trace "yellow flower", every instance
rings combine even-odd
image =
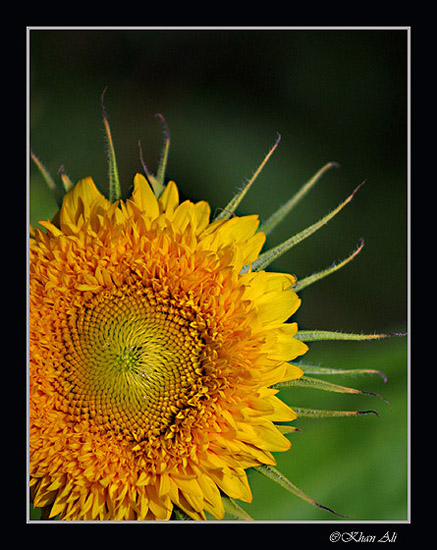
[[[261,253],[266,237],[335,162],[327,164],[293,197],[259,227],[258,215],[235,216],[236,208],[279,143],[279,138],[249,182],[212,221],[208,202],[180,202],[176,183],[163,184],[169,144],[169,133],[156,177],[149,173],[143,161],[145,176],[136,174],[131,197],[122,201],[112,138],[104,110],[109,156],[109,200],[101,194],[89,176],[74,185],[63,171],[61,192],[38,159],[31,155],[46,180],[59,199],[60,209],[51,222],[40,221],[45,230],[31,229],[29,279],[29,368],[30,390],[29,421],[29,468],[33,506],[43,508],[46,517],[70,520],[162,520],[222,518],[227,510],[237,517],[249,519],[234,499],[250,502],[252,498],[246,471],[252,468],[314,505],[331,510],[315,502],[275,469],[274,453],[288,450],[291,442],[283,435],[295,431],[289,424],[297,415],[315,417],[360,415],[375,411],[325,411],[288,406],[277,397],[280,388],[298,385],[336,392],[363,393],[358,390],[329,383],[305,374],[377,372],[369,369],[343,371],[295,363],[308,349],[306,342],[317,340],[366,340],[386,335],[347,334],[320,330],[300,331],[292,317],[301,304],[296,292],[339,269],[357,255],[363,243],[345,260],[298,281],[292,275],[265,271],[272,261],[326,224],[353,198],[353,194],[325,217],[274,248]]]
[[[221,493],[247,502],[252,500],[245,469],[263,464],[276,464],[271,452],[287,450],[291,444],[274,423],[294,420],[297,414],[280,400],[271,385],[300,378],[304,371],[288,362],[305,353],[308,347],[296,338],[297,323],[285,323],[301,304],[293,288],[296,279],[288,274],[241,271],[257,259],[266,237],[258,229],[258,216],[235,217],[210,223],[210,208],[206,202],[179,202],[177,186],[170,181],[158,201],[144,177],[137,174],[131,199],[111,203],[98,191],[91,178],[82,179],[64,196],[58,223],[42,222],[47,231],[35,230],[30,245],[30,471],[36,507],[51,506],[50,516],[65,519],[169,519],[175,505],[193,519],[205,519],[205,512],[222,519],[224,512]]]

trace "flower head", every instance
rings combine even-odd
[[[273,476],[274,453],[289,450],[290,442],[283,433],[293,432],[293,426],[278,424],[293,421],[298,414],[278,398],[279,387],[309,380],[293,361],[307,352],[305,341],[328,333],[300,332],[292,317],[300,305],[295,276],[264,271],[270,261],[317,229],[316,224],[281,247],[260,254],[266,238],[256,215],[239,217],[232,214],[244,194],[240,193],[216,219],[211,220],[208,202],[180,202],[176,183],[163,184],[163,168],[158,178],[136,174],[131,198],[121,200],[111,139],[112,190],[108,201],[88,176],[73,186],[63,174],[67,190],[54,220],[39,223],[45,228],[32,230],[30,244],[30,474],[34,505],[48,509],[48,517],[75,520],[170,519],[175,512],[194,519],[222,518],[225,506],[237,499],[248,502],[252,498],[246,472],[250,467]],[[328,275],[347,261],[322,272]],[[266,231],[271,230],[277,219],[265,224]],[[301,288],[313,279],[301,280]],[[321,221],[325,224],[336,211]]]
[[[295,279],[287,274],[259,272],[241,274],[242,268],[256,260],[266,237],[257,231],[258,219],[254,215],[209,223],[210,208],[206,202],[179,204],[177,186],[170,182],[158,201],[143,176],[136,175],[131,200],[111,203],[100,194],[90,177],[82,180],[64,197],[57,226],[43,221],[47,233],[37,229],[31,241],[30,293],[31,303],[31,474],[37,489],[35,502],[41,506],[52,504],[51,514],[72,519],[169,519],[175,504],[193,518],[204,518],[206,510],[219,519],[224,514],[220,490],[233,498],[251,500],[245,468],[274,462],[271,452],[288,450],[290,443],[273,423],[293,420],[297,415],[276,397],[272,384],[298,378],[304,373],[297,367],[286,363],[305,353],[307,346],[295,338],[297,323],[285,323],[301,304],[293,288]]]

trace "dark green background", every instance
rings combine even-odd
[[[176,181],[184,197],[209,200],[213,210],[225,206],[235,192],[254,172],[280,131],[282,142],[239,210],[239,214],[258,213],[265,219],[327,161],[337,161],[342,167],[331,171],[267,241],[272,246],[314,222],[338,205],[363,179],[368,180],[353,200],[329,225],[277,261],[271,269],[292,272],[301,278],[347,256],[363,236],[366,246],[357,259],[340,272],[301,292],[303,302],[297,317],[300,327],[361,332],[406,332],[407,299],[407,30],[386,30],[239,30],[45,30],[30,30],[30,145],[54,176],[62,164],[73,181],[90,174],[103,192],[107,187],[107,169],[100,101],[104,87],[123,188],[126,194],[136,172],[141,170],[138,151],[139,138],[150,170],[157,169],[163,132],[153,114],[162,112],[171,130],[171,148],[167,176]],[[282,394],[285,401],[305,407],[377,409],[382,417],[330,420],[297,420],[304,433],[292,435],[293,450],[278,456],[278,465],[297,485],[327,506],[360,519],[405,520],[407,516],[407,346],[405,337],[370,343],[315,343],[304,360],[326,366],[384,369],[389,379],[385,386],[378,377],[331,380],[381,393],[392,402],[392,413],[383,401],[361,397],[287,390]],[[256,519],[333,519],[329,514],[305,504],[253,473],[254,503],[246,507]],[[36,169],[31,166],[30,224],[52,217],[57,207]]]

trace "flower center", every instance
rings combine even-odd
[[[151,289],[129,285],[113,291],[106,291],[94,296],[69,316],[68,327],[64,335],[67,345],[67,352],[63,369],[63,392],[69,403],[68,410],[74,414],[91,419],[110,430],[130,436],[137,440],[143,437],[165,432],[196,391],[196,383],[202,376],[200,357],[204,345],[200,333],[190,325],[193,314],[186,308],[172,304],[172,299],[160,300]]]

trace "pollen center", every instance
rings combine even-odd
[[[160,301],[150,288],[130,286],[111,291],[105,291],[93,297],[70,315],[65,339],[67,344],[63,377],[69,412],[93,420],[106,429],[132,437],[137,440],[142,437],[165,432],[196,391],[196,380],[200,379],[202,373],[200,359],[203,343],[200,333],[190,325],[192,320],[187,310],[168,299]]]

